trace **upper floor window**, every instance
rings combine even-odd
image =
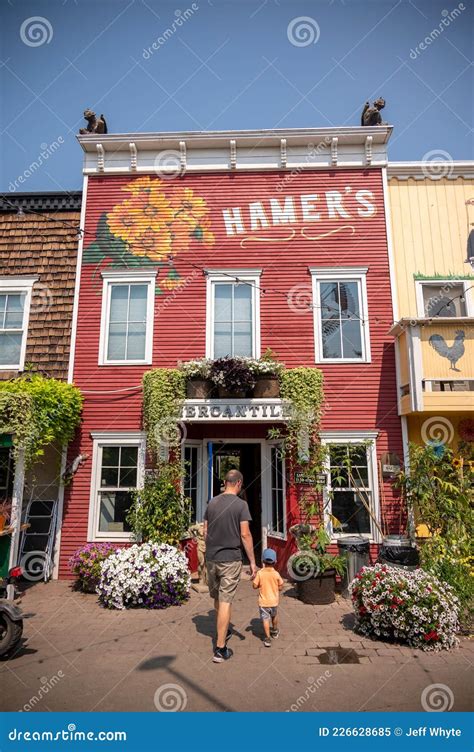
[[[207,357],[216,358],[232,356],[260,357],[259,279],[261,270],[248,270],[244,271],[226,270],[224,271],[207,271],[208,284],[207,289]]]
[[[22,370],[24,365],[32,287],[37,278],[29,277],[0,278],[0,369],[7,370]]]
[[[102,308],[101,337],[99,363],[103,365],[114,364],[151,364],[152,354],[155,272],[142,272],[125,276],[120,272],[103,272],[104,282]]]
[[[366,283],[367,268],[312,268],[311,271],[313,279],[313,291],[316,362],[370,362],[370,351]]]
[[[462,317],[471,315],[469,309],[470,292],[469,288],[473,282],[456,280],[431,280],[426,282],[417,281],[417,292],[418,314],[421,317],[431,318],[438,317]]]

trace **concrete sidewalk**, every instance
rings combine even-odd
[[[235,654],[226,664],[212,664],[213,614],[209,597],[194,592],[186,605],[155,612],[140,610],[122,612],[100,609],[95,596],[74,592],[66,581],[35,585],[24,594],[21,606],[25,612],[35,612],[25,623],[23,648],[13,657],[0,662],[0,710],[75,711],[150,711],[163,710],[210,711],[423,711],[421,697],[423,690],[429,704],[432,684],[442,684],[443,709],[472,710],[472,669],[474,643],[463,639],[460,648],[449,653],[429,654],[403,647],[362,639],[352,631],[353,619],[350,603],[342,599],[329,606],[307,606],[297,600],[291,587],[286,585],[280,608],[281,636],[270,648],[263,648],[256,595],[247,580],[240,583],[233,610],[234,634],[229,643]],[[327,664],[327,648],[342,648],[338,655],[358,661],[354,663]]]

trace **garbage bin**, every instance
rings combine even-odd
[[[417,569],[419,566],[419,553],[417,549],[407,537],[392,535],[383,539],[380,549],[377,561],[380,563],[397,568],[404,569],[410,571]]]
[[[363,566],[367,566],[370,562],[369,549],[369,540],[358,536],[342,538],[338,540],[339,555],[347,557],[347,567],[342,579],[342,596],[345,598],[350,598],[350,593],[348,589],[349,584]]]

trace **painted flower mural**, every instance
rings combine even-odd
[[[108,258],[112,266],[126,266],[149,265],[166,267],[166,274],[158,274],[157,293],[175,289],[183,283],[173,265],[174,257],[187,251],[193,242],[203,243],[211,247],[216,239],[211,231],[209,211],[206,201],[190,188],[172,184],[149,176],[145,176],[128,183],[121,190],[130,195],[111,210],[103,213],[98,223],[95,241],[87,247],[84,256],[84,263],[100,263]]]

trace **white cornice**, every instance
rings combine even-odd
[[[131,173],[182,174],[189,172],[271,170],[290,170],[384,167],[387,163],[387,145],[393,126],[363,127],[352,127],[293,129],[245,130],[234,131],[133,133],[121,134],[82,134],[77,137],[84,152],[84,174],[106,173],[123,174]]]
[[[418,180],[431,180],[436,181],[443,178],[450,179],[462,178],[467,179],[474,179],[474,160],[467,160],[465,161],[437,161],[389,162],[387,166],[387,174],[389,179],[406,180],[410,178]]]

